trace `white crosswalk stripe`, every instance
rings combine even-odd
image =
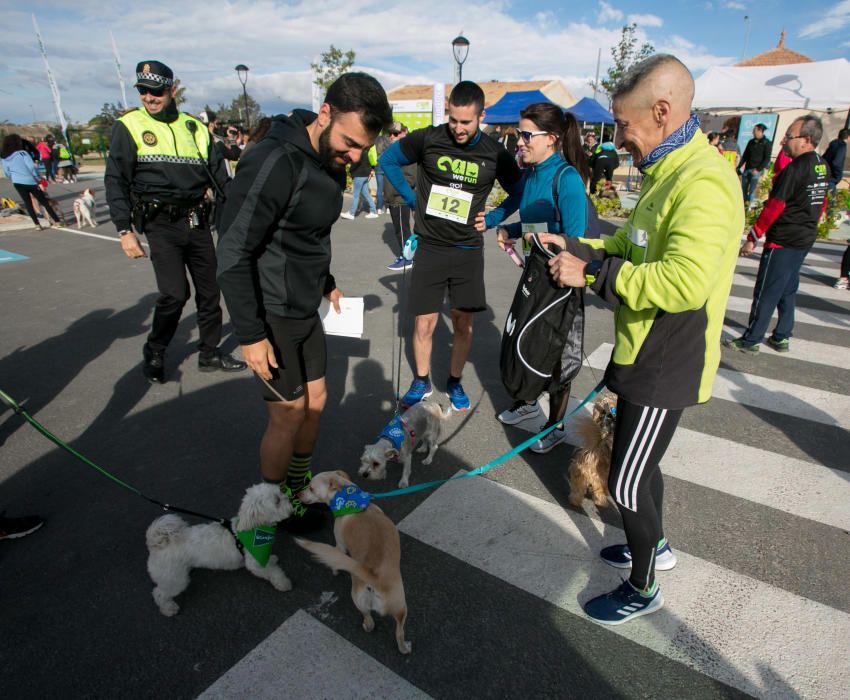
[[[850,429],[850,395],[810,388],[771,378],[759,377],[721,368],[718,372],[712,392],[713,397],[736,402],[814,421],[828,425],[835,425],[845,429]],[[614,346],[606,343],[602,345],[588,357],[588,364],[595,369],[605,369]]]
[[[836,301],[850,302],[850,291],[843,289],[836,289],[830,284],[801,281],[799,285],[798,295],[804,299],[807,297]],[[735,274],[733,278],[733,284],[745,287],[751,290],[754,286],[756,279],[755,273],[751,274]]]
[[[846,640],[850,638],[850,615],[677,551],[679,565],[659,579],[667,602],[663,610],[639,622],[611,628],[613,632],[683,663],[743,691],[763,697],[778,697],[786,695],[789,683],[804,697],[829,697],[829,692],[850,682]],[[602,548],[625,540],[622,531],[485,479],[465,479],[441,487],[399,525],[404,532],[572,613],[582,615],[580,604],[618,585],[618,573],[600,561],[596,553]],[[818,634],[813,637],[801,632],[799,620],[803,614]]]
[[[850,685],[850,606],[834,607],[817,595],[751,576],[717,560],[717,552],[683,551],[672,541],[678,560],[676,568],[658,575],[666,602],[663,610],[624,625],[604,629],[610,646],[629,643],[678,663],[689,671],[760,698],[833,698]],[[600,519],[592,507],[584,514],[526,491],[497,469],[486,478],[461,479],[429,492],[398,524],[402,534],[449,557],[453,578],[492,576],[507,592],[520,590],[551,609],[585,620],[582,603],[617,586],[621,572],[606,566],[597,556],[601,547],[624,541],[624,532]],[[670,490],[681,498],[696,498],[690,491],[707,490],[729,510],[709,513],[720,521],[733,512],[747,512],[768,533],[782,517],[792,524],[803,543],[829,531],[844,549],[823,556],[850,561],[850,545],[841,534],[850,530],[850,473],[835,462],[828,466],[807,455],[791,457],[758,433],[748,445],[695,426],[679,426],[661,464]],[[768,363],[766,377],[721,366],[709,404],[702,409],[718,416],[732,405],[751,407],[822,430],[850,449],[850,387],[810,381],[811,376],[835,377],[850,368],[850,293],[812,282],[802,282],[791,352],[777,353],[764,346],[758,361]],[[352,697],[429,697],[397,667],[388,668],[311,616],[299,612],[216,682],[202,697],[266,696],[257,681],[284,672],[277,660],[298,651],[288,667],[308,671],[306,680],[286,674],[286,686],[293,696],[331,697],[355,677],[361,690]],[[806,268],[820,274],[833,274],[834,249],[818,244]],[[597,379],[609,360],[613,346],[604,342],[593,348],[586,362]],[[542,396],[543,415],[504,430],[509,435],[540,431],[549,406]],[[757,260],[741,259],[734,284],[751,289]],[[310,658],[333,657],[329,679],[310,672]],[[812,327],[824,328],[848,342],[834,344],[806,337]],[[749,312],[750,298],[731,296],[727,311]],[[405,575],[435,575],[408,558],[404,564]],[[565,444],[552,453],[565,468],[571,450]],[[811,309],[814,298],[830,301],[836,310]],[[534,467],[534,455],[522,455],[511,463]],[[723,337],[740,335],[740,326],[729,322]],[[698,532],[699,521],[677,524]],[[413,482],[429,478],[415,468]],[[736,535],[745,541],[752,534],[744,529]],[[572,410],[580,399],[573,395],[567,409]],[[776,566],[797,567],[795,561],[783,561]],[[619,692],[633,690],[625,678]],[[766,419],[752,413],[754,425]],[[485,620],[470,620],[470,625],[486,625]],[[568,422],[567,433],[576,442]]]

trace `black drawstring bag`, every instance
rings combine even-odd
[[[500,361],[501,378],[506,389],[515,400],[533,401],[545,390],[556,391],[565,387],[578,373],[581,367],[583,344],[584,318],[583,288],[560,288],[552,279],[547,262],[561,250],[552,244],[555,253],[545,248],[534,233],[531,251],[516,290],[507,319],[501,342]]]

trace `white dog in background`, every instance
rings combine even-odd
[[[421,463],[426,466],[431,463],[439,444],[442,424],[451,414],[451,409],[442,410],[439,404],[426,400],[413,405],[402,415],[399,422],[396,417],[386,428],[375,444],[365,446],[360,461],[359,474],[371,480],[386,478],[386,461],[398,461],[402,463],[402,476],[398,484],[399,488],[406,488],[409,484],[414,447],[419,451],[428,453]],[[399,444],[398,449],[392,441],[393,437]],[[393,429],[397,435],[386,435]]]
[[[189,586],[191,568],[202,568],[221,570],[235,570],[244,566],[255,576],[269,581],[279,591],[290,591],[293,585],[279,565],[277,556],[272,555],[264,568],[247,550],[243,553],[237,545],[233,534],[219,523],[212,523],[190,526],[181,518],[172,513],[156,519],[148,528],[146,538],[149,555],[147,566],[151,578],[156,585],[153,591],[153,597],[163,615],[174,616],[180,608],[174,599]],[[289,517],[292,511],[291,503],[275,484],[258,484],[247,489],[238,513],[238,530],[245,531],[264,525],[275,524]]]
[[[97,224],[94,218],[96,203],[93,191],[87,188],[82,192],[81,196],[74,201],[73,205],[73,209],[76,219],[78,228],[83,226],[83,222],[92,227],[96,227]]]

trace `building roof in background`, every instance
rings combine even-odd
[[[814,62],[811,58],[785,47],[785,32],[782,31],[777,46],[751,58],[735,64],[736,67],[745,67],[768,66],[808,63]]]
[[[485,109],[496,102],[509,92],[520,92],[538,90],[547,94],[547,88],[559,87],[559,93],[566,91],[566,94],[571,96],[565,85],[558,79],[551,80],[523,81],[511,81],[507,82],[497,81],[482,82],[478,83],[484,91],[485,97]],[[411,100],[431,100],[433,91],[433,85],[427,84],[425,85],[404,85],[389,91],[388,96],[390,101]],[[555,102],[561,104],[563,98],[559,95],[550,95],[546,95]],[[445,87],[446,95],[450,94],[453,84],[447,83]],[[567,104],[560,105],[565,107],[574,103],[574,99]]]

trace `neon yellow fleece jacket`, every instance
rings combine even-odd
[[[740,183],[717,150],[709,145],[704,134],[698,131],[687,144],[673,151],[647,169],[637,204],[626,222],[613,236],[601,240],[567,239],[568,250],[586,260],[601,259],[605,261],[591,288],[615,306],[615,346],[605,374],[607,388],[634,404],[675,410],[709,400],[720,359],[720,335],[744,226],[744,210]]]

